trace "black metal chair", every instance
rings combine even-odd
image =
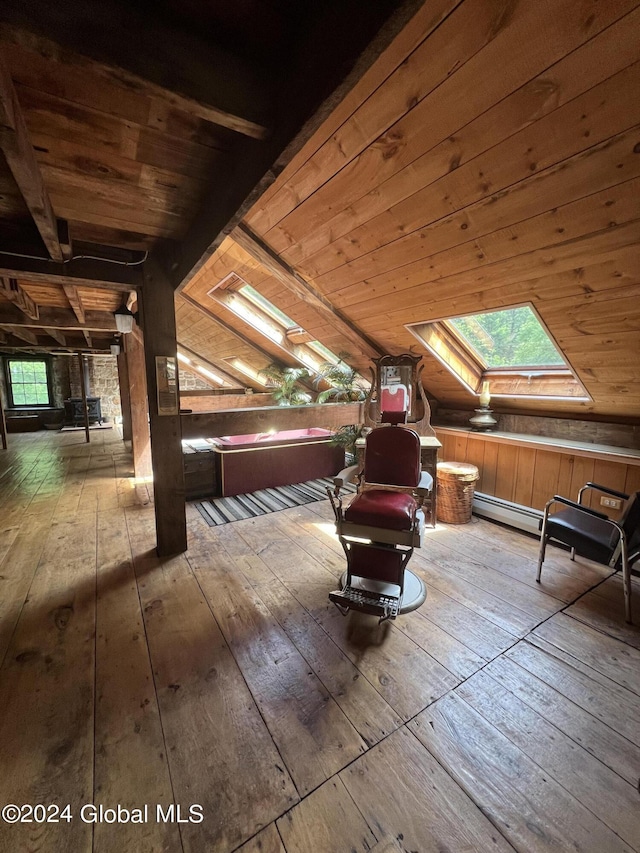
[[[542,565],[548,540],[554,540],[570,547],[572,561],[576,553],[594,561],[622,571],[625,605],[625,619],[631,624],[631,567],[640,557],[640,491],[630,495],[590,482],[579,490],[577,502],[557,495],[546,504],[541,525],[541,538],[536,581],[540,582]],[[626,504],[620,519],[616,521],[602,513],[582,505],[583,494],[590,489],[625,500]],[[550,509],[555,504],[563,504],[566,508],[551,513]]]

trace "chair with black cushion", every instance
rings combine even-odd
[[[590,482],[581,488],[575,501],[556,495],[546,504],[541,525],[541,538],[536,581],[540,582],[542,566],[545,556],[546,544],[550,539],[571,547],[571,560],[578,554],[594,561],[622,571],[625,605],[625,617],[627,622],[631,623],[631,567],[640,557],[640,491],[630,495]],[[626,502],[622,515],[617,521],[582,504],[584,494],[590,490],[595,490],[621,499]],[[564,507],[551,513],[551,508],[558,503]]]
[[[406,567],[415,547],[421,547],[424,525],[424,516],[417,499],[427,496],[434,484],[430,474],[421,471],[420,454],[420,437],[413,430],[394,424],[375,428],[366,439],[363,471],[359,472],[357,464],[346,469],[334,478],[335,490],[328,489],[336,520],[336,531],[347,557],[347,570],[343,576],[341,589],[330,593],[330,598],[345,615],[350,609],[377,615],[382,621],[417,608],[426,599],[426,590],[422,581]],[[359,492],[348,507],[343,510],[340,492],[346,483],[359,479]]]

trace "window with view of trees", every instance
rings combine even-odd
[[[535,314],[528,305],[513,308],[450,319],[447,322],[484,363],[489,368],[508,368],[538,366],[564,366],[565,363],[545,330]]]
[[[406,327],[444,367],[452,373],[470,394],[478,395],[485,382],[489,381],[492,397],[518,397],[557,399],[590,400],[588,392],[553,340],[533,306],[526,304],[507,308],[407,325]]]
[[[47,360],[25,359],[7,359],[7,374],[10,405],[15,406],[42,406],[51,405],[50,386],[48,371],[48,364]]]

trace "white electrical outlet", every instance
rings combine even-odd
[[[621,500],[611,497],[601,496],[600,500],[600,504],[603,506],[614,509],[619,509],[621,506]]]

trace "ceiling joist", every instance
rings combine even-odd
[[[114,315],[109,311],[86,311],[84,323],[80,322],[69,309],[44,306],[39,307],[39,317],[34,319],[27,317],[13,305],[0,302],[0,326],[13,326],[31,328],[56,329],[63,331],[89,331],[110,333],[117,331]]]
[[[80,295],[76,286],[68,284],[63,284],[62,287],[72,309],[80,324],[85,325],[85,312]]]
[[[170,23],[162,21],[160,7],[156,7],[153,26],[149,28],[149,18],[129,3],[124,4],[114,0],[89,0],[75,6],[73,16],[62,16],[49,4],[31,4],[27,12],[22,1],[7,0],[3,5],[2,37],[26,49],[44,56],[55,56],[56,60],[75,70],[99,76],[105,83],[123,85],[129,90],[152,98],[167,106],[248,137],[259,139],[266,137],[269,131],[264,121],[265,105],[272,99],[258,69],[233,57],[204,38],[177,32]]]
[[[7,331],[15,337],[33,346],[38,346],[38,338],[35,333],[26,328],[15,327],[11,326],[12,327],[7,327]]]
[[[25,316],[31,320],[37,321],[39,317],[39,308],[31,297],[19,284],[16,279],[10,278],[8,279],[0,277],[0,292],[22,312]]]
[[[98,260],[91,258],[77,258],[68,262],[60,263],[44,259],[19,257],[8,253],[0,252],[0,276],[26,279],[38,283],[67,284],[129,292],[134,288],[142,286],[142,266],[115,263],[105,260]]]
[[[58,224],[40,170],[16,93],[9,72],[0,55],[0,147],[4,154],[8,165],[34,222],[53,261],[63,261],[63,252],[58,233]]]
[[[44,331],[59,344],[64,347],[66,346],[66,339],[64,334],[58,330],[50,328],[45,328]]]

